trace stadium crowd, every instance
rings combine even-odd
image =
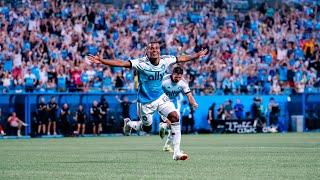
[[[183,65],[186,72],[186,77],[195,93],[210,94],[214,93],[227,94],[274,94],[312,92],[318,91],[320,86],[320,52],[319,48],[320,36],[320,24],[319,5],[296,4],[296,6],[285,4],[277,10],[264,4],[260,7],[246,12],[241,12],[224,8],[223,4],[206,3],[199,10],[187,2],[174,7],[169,1],[162,0],[152,1],[143,0],[139,5],[131,1],[120,8],[98,3],[72,3],[53,1],[27,1],[21,7],[13,8],[1,2],[0,7],[0,85],[2,92],[72,92],[76,91],[87,92],[123,90],[133,90],[137,88],[137,77],[133,71],[128,69],[116,68],[88,64],[85,57],[89,54],[98,54],[107,59],[116,58],[126,60],[144,55],[144,48],[150,37],[157,37],[161,44],[161,53],[175,55],[196,52],[203,48],[209,48],[209,55],[198,61]]]

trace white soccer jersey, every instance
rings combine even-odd
[[[183,79],[181,80],[177,83],[173,82],[172,77],[171,79],[171,74],[167,74],[163,79],[162,83],[162,87],[167,96],[172,100],[176,98],[179,94],[179,93],[183,92],[185,94],[189,93],[191,91],[187,82]]]
[[[149,103],[159,98],[164,92],[162,88],[162,81],[167,69],[171,64],[176,63],[177,59],[175,56],[163,55],[164,56],[160,56],[160,61],[158,65],[156,66],[152,64],[151,63],[148,59],[147,57],[139,58],[132,60],[130,60],[131,64],[132,67],[137,70],[139,79],[138,100],[138,102],[143,103]]]

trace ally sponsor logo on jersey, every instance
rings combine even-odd
[[[166,73],[157,71],[155,72],[154,72],[149,75],[148,76],[148,80],[162,80],[164,76],[164,74]]]
[[[167,96],[171,97],[170,98],[178,96],[178,94],[182,91],[182,87],[181,89],[179,86],[178,91],[173,91],[175,90],[165,92]]]

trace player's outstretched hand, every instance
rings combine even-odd
[[[208,49],[202,49],[202,50],[198,52],[199,59],[200,58],[201,58],[205,56],[208,52]]]
[[[89,62],[91,63],[100,64],[101,62],[101,61],[100,57],[96,55],[96,56],[89,54],[88,57]]]
[[[196,103],[191,106],[195,109],[197,109],[199,107],[197,103]]]

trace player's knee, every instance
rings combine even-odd
[[[171,123],[174,123],[179,122],[179,116],[177,112],[176,111],[172,111],[174,112],[169,113],[167,118],[168,118]]]
[[[151,132],[152,126],[150,125],[151,126],[142,125],[142,130],[147,133]]]

